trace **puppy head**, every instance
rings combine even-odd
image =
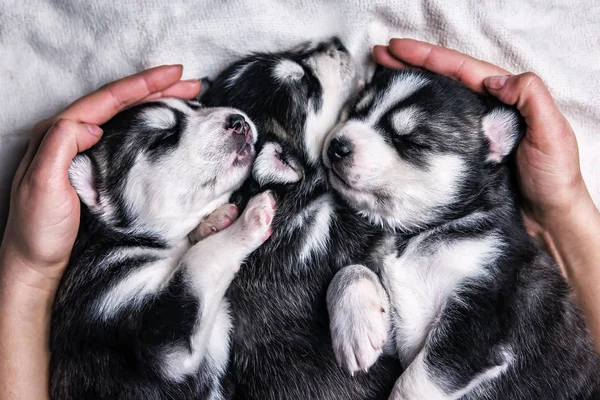
[[[168,235],[185,235],[208,213],[221,203],[225,202],[233,191],[239,187],[249,174],[254,156],[254,147],[257,137],[255,126],[243,112],[229,108],[205,108],[196,102],[172,99],[165,100],[139,105],[123,111],[103,126],[104,135],[97,145],[74,159],[69,171],[70,180],[81,200],[97,218],[115,227],[156,231]]]
[[[383,70],[358,97],[352,108],[349,120],[334,129],[325,142],[323,157],[331,184],[352,206],[375,222],[408,231],[440,222],[451,212],[465,207],[489,182],[489,176],[499,169],[505,158],[516,145],[519,134],[519,120],[517,112],[504,107],[489,107],[482,98],[458,83],[435,75],[418,72]]]
[[[288,183],[302,178],[302,172],[298,167],[305,163],[319,165],[323,141],[327,133],[336,123],[342,108],[356,86],[355,76],[356,71],[353,59],[339,39],[334,38],[320,43],[307,43],[285,52],[254,54],[230,66],[212,82],[211,87],[201,99],[206,105],[235,107],[245,111],[256,123],[261,133],[261,143],[263,150],[256,161],[255,176],[259,182],[273,182]]]

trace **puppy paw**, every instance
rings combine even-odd
[[[239,213],[238,208],[233,204],[225,204],[218,208],[209,215],[199,224],[197,228],[188,235],[190,242],[194,244],[230,226],[237,220]]]
[[[349,371],[353,376],[356,371],[367,371],[377,360],[382,352],[388,336],[388,311],[384,306],[381,300],[380,294],[371,280],[365,278],[354,282],[345,289],[345,295],[334,305],[330,307],[330,323],[333,348],[338,364]]]
[[[265,191],[251,199],[240,217],[236,223],[237,229],[238,237],[248,248],[252,252],[268,239],[272,233],[271,225],[275,212],[275,200],[269,191]]]

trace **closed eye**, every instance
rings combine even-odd
[[[160,128],[155,125],[146,126],[146,139],[149,143],[148,144],[147,150],[151,158],[157,158],[162,154],[176,147],[187,124],[187,120],[185,116],[181,111],[173,109],[169,109],[173,116],[173,122],[170,121],[171,126],[167,128]]]
[[[279,152],[278,151],[277,156],[282,163],[290,167],[291,167],[290,160],[289,162],[289,157],[285,154],[281,152]]]
[[[302,169],[299,165],[299,164],[295,157],[292,156],[288,153],[284,151],[279,151],[275,153],[277,154],[276,155],[281,162],[286,166],[290,168],[296,172],[300,174],[302,173]]]
[[[180,138],[181,130],[176,128],[167,130],[163,130],[159,132],[153,132],[151,141],[148,147],[148,151],[151,153],[157,153],[161,149],[165,150],[176,146]]]

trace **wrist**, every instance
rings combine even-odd
[[[51,307],[62,273],[66,267],[66,263],[58,263],[55,265],[38,265],[22,255],[8,244],[4,243],[0,247],[0,280],[2,301],[7,301],[14,300],[25,306],[32,305],[38,310],[40,306]]]
[[[580,280],[589,274],[591,268],[597,269],[597,264],[586,262],[590,252],[596,249],[600,240],[600,213],[587,190],[569,206],[548,216],[544,221],[542,227],[545,240],[549,245],[552,254],[569,280],[573,283]]]
[[[570,230],[574,228],[579,229],[579,225],[597,211],[586,185],[581,174],[579,177],[571,180],[569,184],[560,185],[554,193],[552,197],[552,201],[545,204],[538,202],[526,202],[525,207],[526,211],[536,222],[545,233],[554,236],[561,236],[565,229]]]
[[[0,398],[34,398],[43,399],[48,398],[48,378],[50,322],[56,284],[43,283],[46,279],[41,277],[25,262],[17,257],[3,244],[0,250],[0,357],[3,361],[0,367]]]
[[[545,232],[558,242],[563,242],[567,240],[572,240],[579,236],[587,234],[594,234],[600,231],[600,213],[594,203],[585,185],[577,196],[569,204],[564,207],[547,214],[541,219],[541,225]]]

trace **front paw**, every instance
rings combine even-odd
[[[356,371],[367,371],[377,360],[382,352],[388,336],[388,319],[386,305],[382,302],[380,294],[371,280],[364,278],[352,283],[345,291],[345,295],[329,308],[333,348],[338,364],[347,369],[353,376]]]
[[[268,239],[272,233],[271,225],[275,212],[275,200],[269,191],[266,191],[252,198],[251,198],[242,214],[235,224],[237,231],[237,239],[242,241],[252,252]]]
[[[233,204],[226,204],[219,207],[209,215],[199,224],[197,228],[188,235],[190,242],[194,244],[230,226],[238,217],[239,212],[237,207]]]

